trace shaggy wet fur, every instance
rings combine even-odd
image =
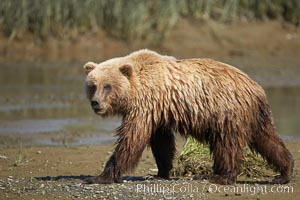
[[[293,169],[293,161],[292,156],[275,130],[271,112],[263,89],[243,72],[229,65],[209,59],[193,59],[177,60],[173,57],[163,56],[148,50],[141,50],[124,57],[111,60],[98,64],[87,64],[85,67],[87,75],[87,85],[91,82],[101,89],[104,82],[110,82],[112,86],[111,94],[97,91],[92,92],[87,89],[89,99],[96,98],[102,99],[104,107],[110,108],[101,116],[116,115],[122,115],[122,125],[117,129],[118,141],[113,154],[107,163],[103,172],[100,176],[95,177],[88,182],[103,183],[119,182],[123,174],[135,168],[146,146],[150,145],[158,167],[158,176],[162,178],[168,178],[175,152],[174,133],[178,132],[185,137],[192,136],[200,142],[208,143],[214,158],[213,173],[209,178],[212,182],[224,184],[231,184],[235,182],[239,171],[240,164],[243,158],[243,152],[247,144],[252,150],[261,154],[268,162],[276,167],[281,175],[275,179],[273,183],[287,183],[291,180]]]

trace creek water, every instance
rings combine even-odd
[[[103,119],[93,113],[85,96],[84,85],[84,80],[85,76],[82,67],[82,63],[0,63],[1,70],[0,77],[0,146],[4,146],[20,144],[37,145],[80,145],[106,143],[114,141],[114,131],[120,123],[120,119],[116,118],[111,118]],[[288,140],[298,140],[300,137],[300,125],[299,121],[300,105],[300,84],[295,80],[289,80],[289,77],[279,77],[282,79],[288,79],[282,82],[296,82],[296,84],[277,85],[268,83],[265,87],[264,86],[264,80],[256,70],[244,69],[251,77],[262,84],[265,89],[273,114],[277,129],[283,139]],[[273,80],[277,80],[276,76],[271,73],[265,72],[269,78],[273,76]],[[290,72],[287,74],[292,74],[295,72]]]

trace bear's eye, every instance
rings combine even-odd
[[[112,87],[110,84],[105,84],[103,88],[105,89],[103,90],[110,91]]]
[[[90,91],[93,95],[96,91],[96,85],[90,85],[89,88]]]

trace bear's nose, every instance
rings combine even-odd
[[[91,103],[91,107],[94,109],[99,109],[99,101],[97,100],[92,100]]]

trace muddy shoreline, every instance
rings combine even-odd
[[[72,147],[49,147],[45,146],[21,148],[7,148],[1,150],[0,166],[1,170],[0,179],[0,198],[3,199],[109,199],[130,199],[134,198],[143,199],[158,199],[163,198],[168,199],[217,199],[227,197],[227,198],[248,199],[289,199],[300,195],[299,168],[300,155],[299,142],[287,142],[287,146],[293,155],[295,160],[295,175],[291,183],[283,186],[269,184],[272,178],[264,178],[238,177],[238,182],[229,189],[227,189],[222,186],[211,184],[206,181],[192,181],[190,177],[172,177],[170,181],[153,179],[151,176],[156,174],[156,170],[155,162],[149,149],[145,151],[139,165],[136,170],[132,173],[125,175],[121,184],[98,185],[88,185],[84,183],[84,179],[100,173],[113,148],[113,145],[103,145]],[[178,141],[177,146],[179,152],[183,141]]]

